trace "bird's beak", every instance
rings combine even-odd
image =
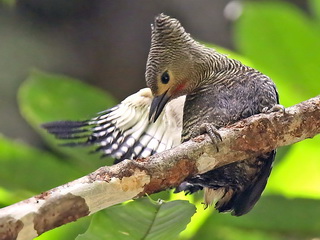
[[[167,92],[169,91],[167,91],[161,95],[154,97],[154,98],[151,104],[149,115],[149,121],[154,122],[157,120],[163,109],[168,101],[169,101],[171,97]]]

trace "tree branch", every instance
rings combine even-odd
[[[311,99],[286,109],[285,113],[278,112],[256,115],[219,130],[222,140],[219,144],[219,153],[213,147],[209,137],[205,135],[200,136],[180,145],[175,148],[145,159],[131,160],[126,160],[116,165],[100,168],[91,174],[28,199],[4,208],[0,210],[0,239],[31,239],[51,229],[94,213],[100,210],[122,202],[156,192],[179,185],[186,177],[207,171],[227,164],[270,151],[279,147],[289,145],[307,138],[311,138],[320,133],[320,96]]]

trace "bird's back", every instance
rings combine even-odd
[[[183,121],[182,142],[186,141],[193,137],[199,135],[199,126],[205,122],[212,124],[214,127],[219,128],[256,114],[263,112],[265,109],[269,109],[278,103],[278,95],[274,84],[270,78],[256,70],[241,64],[238,60],[229,59],[229,64],[231,67],[227,67],[215,75],[213,80],[203,81],[207,82],[191,93],[187,95],[184,107]],[[230,68],[234,66],[235,70]]]
[[[218,129],[250,116],[271,108],[278,103],[278,96],[274,85],[270,78],[255,70],[244,65],[232,74],[228,69],[218,75],[216,81],[219,82],[219,78],[225,78],[218,83],[205,84],[191,94],[187,95],[184,108],[182,138],[182,142],[186,141],[201,134],[201,126],[205,123],[211,124]],[[230,164],[189,179],[177,189],[193,192],[205,188],[205,203],[209,205],[217,200],[216,207],[220,212],[231,211],[235,215],[241,215],[246,213],[252,208],[259,198],[264,189],[271,170],[272,163],[275,155],[274,151],[264,155],[243,161]]]

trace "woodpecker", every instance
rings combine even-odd
[[[180,96],[186,95],[183,113],[183,121],[181,141],[184,142],[203,133],[208,133],[212,139],[215,146],[221,140],[217,130],[249,116],[271,110],[279,103],[277,90],[273,82],[270,78],[256,70],[243,64],[197,42],[188,34],[177,19],[161,14],[155,18],[152,28],[151,46],[148,57],[145,76],[147,85],[151,90],[154,98],[151,104],[149,118],[155,122],[162,111],[167,102]],[[230,211],[233,215],[240,216],[250,211],[260,197],[266,185],[275,155],[275,150],[260,156],[233,163],[205,173],[189,178],[177,188],[177,191],[186,191],[192,193],[204,188],[204,199],[206,206],[215,203],[216,209],[220,212]]]
[[[271,79],[258,71],[224,55],[195,41],[185,30],[177,19],[161,14],[156,17],[152,25],[151,44],[147,62],[145,75],[147,87],[130,96],[116,106],[99,114],[95,118],[84,121],[64,121],[47,123],[42,126],[58,138],[73,140],[68,146],[81,145],[98,145],[97,151],[101,151],[106,155],[114,157],[117,163],[124,159],[134,159],[151,155],[171,148],[201,134],[207,133],[211,137],[214,147],[218,150],[219,141],[223,141],[218,133],[218,129],[255,114],[271,111],[277,107],[279,102],[277,90]],[[259,199],[265,187],[272,168],[272,164],[275,156],[275,150],[260,156],[233,163],[199,175],[189,177],[176,188],[176,192],[193,193],[204,189],[204,201],[206,207],[215,203],[215,208],[220,212],[229,212],[233,215],[240,216],[249,212]]]

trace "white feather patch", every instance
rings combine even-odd
[[[132,152],[129,156],[134,158],[147,157],[154,153],[158,153],[180,144],[182,127],[182,120],[183,108],[185,97],[180,97],[169,102],[155,123],[148,121],[149,110],[153,98],[150,88],[145,88],[128,97],[116,106],[108,110],[101,112],[100,115],[92,119],[88,124],[92,126],[92,136],[94,136],[90,143],[100,146],[100,149],[107,155],[111,155],[117,159],[122,160],[126,153]]]

